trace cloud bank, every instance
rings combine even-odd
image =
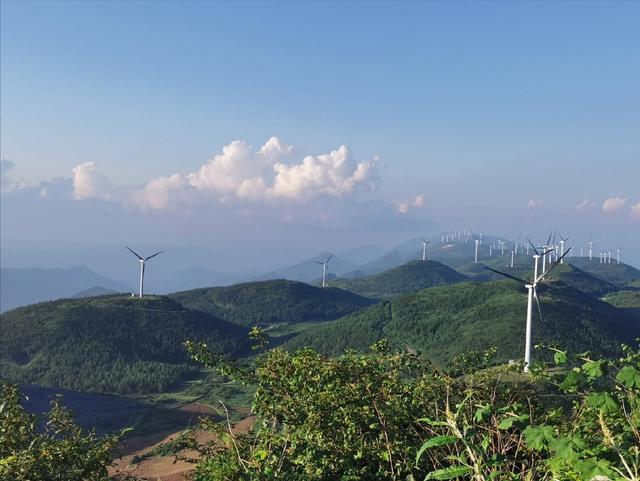
[[[602,211],[606,213],[611,213],[615,212],[619,210],[627,203],[627,198],[613,197],[611,198],[607,198],[603,203],[602,207]]]
[[[395,202],[396,211],[400,214],[407,214],[410,210],[424,207],[426,204],[424,194],[415,195],[406,200],[402,201]]]
[[[272,137],[257,150],[243,140],[236,140],[223,147],[222,152],[216,155],[194,172],[183,174],[176,173],[170,176],[153,179],[141,188],[133,191],[130,198],[134,204],[142,209],[161,209],[174,207],[180,203],[203,197],[213,197],[223,202],[236,200],[249,202],[285,200],[303,202],[318,196],[340,197],[351,194],[360,189],[371,191],[376,188],[376,172],[377,158],[356,162],[347,146],[343,145],[325,154],[305,156],[297,162],[290,159],[295,155],[295,148],[276,137]]]

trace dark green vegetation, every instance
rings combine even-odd
[[[1,385],[0,391],[0,478],[4,481],[107,481],[109,477],[107,471],[123,433],[98,438],[93,432],[83,432],[74,422],[70,412],[63,407],[57,398],[51,404],[51,408],[45,420],[38,421],[37,416],[26,412],[22,406],[19,392],[15,386]]]
[[[415,260],[396,268],[374,275],[352,279],[337,279],[329,282],[330,286],[341,288],[369,298],[382,299],[387,299],[429,287],[452,284],[468,280],[468,278],[447,266],[438,262],[430,260],[425,261]]]
[[[320,288],[299,282],[283,280],[268,281],[245,283],[227,287],[218,287],[198,289],[172,294],[170,297],[188,308],[208,313],[242,326],[248,326],[279,323],[291,323],[333,320],[376,302],[371,300],[337,288]]]
[[[253,409],[259,419],[253,432],[246,435],[233,435],[226,424],[205,423],[204,428],[213,430],[222,441],[198,446],[194,438],[191,443],[203,454],[196,467],[195,481],[250,481],[421,480],[502,481],[535,480],[591,481],[604,478],[613,481],[637,481],[640,473],[640,352],[623,346],[622,356],[614,361],[584,356],[570,357],[565,351],[553,350],[554,366],[535,366],[532,375],[520,375],[520,368],[472,366],[458,361],[465,375],[440,370],[421,357],[409,353],[391,354],[383,341],[373,346],[374,353],[326,358],[309,349],[291,354],[276,348],[259,357],[254,370],[243,369],[223,361],[198,344],[189,345],[194,358],[243,382],[257,385]],[[486,360],[487,356],[469,355],[464,358]]]
[[[610,263],[599,263],[597,258],[591,261],[586,258],[571,258],[570,263],[591,274],[620,288],[631,287],[640,288],[640,270],[624,263],[618,264],[614,262]]]
[[[188,339],[199,339],[207,342],[213,349],[232,355],[243,353],[246,345],[246,330],[211,315],[185,308],[175,301],[165,297],[150,296],[141,299],[124,296],[113,296],[82,299],[71,299],[49,302],[16,309],[0,315],[0,374],[2,378],[21,383],[27,382],[78,390],[102,392],[131,393],[162,391],[196,371],[181,344]]]
[[[635,319],[640,323],[640,290],[622,290],[605,296],[602,300],[616,307],[627,314],[630,319]]]
[[[409,346],[420,350],[429,358],[441,364],[447,363],[461,353],[497,346],[496,360],[521,359],[524,342],[526,303],[526,290],[514,282],[507,280],[482,283],[466,283],[430,288],[373,306],[327,324],[309,329],[286,343],[286,347],[292,349],[309,346],[325,354],[336,355],[347,349],[366,350],[372,343],[384,338],[388,339],[392,346],[403,349]],[[616,353],[620,342],[630,342],[640,334],[640,319],[629,319],[625,313],[608,304],[565,286],[539,288],[544,319],[541,323],[536,312],[533,329],[534,343],[556,343],[576,352],[588,350],[609,355]]]

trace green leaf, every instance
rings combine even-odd
[[[603,412],[607,414],[611,414],[617,412],[618,408],[618,405],[615,399],[607,392],[594,392],[589,395],[586,400],[588,404],[592,407],[599,409]]]
[[[602,377],[604,374],[603,366],[606,361],[604,360],[597,361],[589,361],[585,362],[582,366],[582,371],[591,379],[596,379]]]
[[[566,364],[567,360],[567,355],[566,351],[556,351],[554,355],[554,360],[555,364],[559,365]]]
[[[636,369],[631,366],[626,366],[621,368],[616,377],[617,380],[622,383],[629,388],[640,388],[640,373]]]
[[[433,480],[445,480],[454,479],[465,475],[471,473],[471,468],[464,466],[452,466],[447,468],[441,469],[428,473],[424,480],[424,481]]]
[[[513,427],[514,423],[519,422],[527,421],[529,418],[529,416],[525,414],[518,416],[510,416],[502,420],[498,425],[498,429],[505,430],[509,429]]]
[[[560,386],[564,390],[570,392],[574,392],[585,382],[586,378],[584,374],[580,371],[573,371],[573,370],[569,372]]]
[[[531,449],[539,451],[545,450],[547,447],[549,442],[553,440],[554,436],[553,426],[541,425],[539,426],[528,426],[523,432],[527,446]]]
[[[441,446],[454,443],[458,440],[456,437],[448,435],[442,435],[431,438],[424,442],[418,451],[416,457],[416,465],[426,449],[429,449],[434,447]]]

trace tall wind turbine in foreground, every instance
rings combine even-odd
[[[139,294],[139,298],[143,298],[144,288],[144,282],[145,262],[156,256],[160,254],[165,251],[160,251],[148,257],[144,258],[128,247],[125,247],[139,259],[140,265],[140,273]]]
[[[528,290],[527,314],[526,319],[525,352],[524,372],[529,372],[531,364],[531,347],[532,315],[532,309],[533,299],[535,299],[541,321],[543,321],[542,311],[540,305],[537,289],[538,284],[543,281],[548,274],[560,263],[563,257],[569,253],[571,248],[566,253],[557,260],[549,269],[538,276],[537,274],[538,268],[538,260],[540,256],[536,250],[535,260],[534,277],[531,283],[518,277],[507,274],[485,266],[486,269],[506,277],[523,283]]]
[[[422,261],[426,261],[427,259],[426,254],[427,244],[431,243],[424,238],[422,238],[423,250],[422,257]]]
[[[322,288],[326,287],[326,278],[328,270],[328,264],[329,262],[333,256],[333,254],[330,254],[326,261],[322,262],[318,261],[313,261],[316,263],[322,265]]]

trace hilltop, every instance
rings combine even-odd
[[[374,275],[350,279],[338,279],[330,281],[329,285],[347,290],[366,297],[380,299],[387,299],[433,286],[452,284],[465,281],[467,277],[439,262],[431,260],[424,261],[420,260],[413,260],[401,266]]]
[[[281,280],[242,283],[226,287],[203,288],[171,294],[170,297],[186,307],[213,315],[242,326],[249,326],[257,324],[291,323],[333,320],[370,305],[376,301],[336,288],[319,288],[300,282]]]
[[[83,391],[133,393],[161,391],[192,373],[194,369],[182,345],[185,340],[204,340],[217,351],[235,355],[245,352],[247,336],[244,329],[211,315],[185,308],[175,301],[165,297],[149,296],[141,299],[124,296],[101,297],[53,301],[15,309],[0,315],[0,377],[16,383],[34,383],[46,386],[54,386]]]
[[[481,283],[473,282],[430,288],[376,305],[345,317],[302,333],[285,344],[289,348],[312,347],[332,356],[350,348],[363,351],[375,341],[386,337],[397,348],[411,346],[420,350],[429,358],[440,363],[446,363],[458,354],[475,350],[482,350],[493,346],[497,347],[497,360],[521,359],[524,342],[526,299],[525,289],[508,280]],[[566,286],[540,289],[544,320],[542,324],[536,316],[534,323],[534,343],[555,342],[571,350],[581,351],[590,350],[606,354],[614,353],[620,342],[629,342],[640,333],[640,320],[630,320],[623,311]]]

